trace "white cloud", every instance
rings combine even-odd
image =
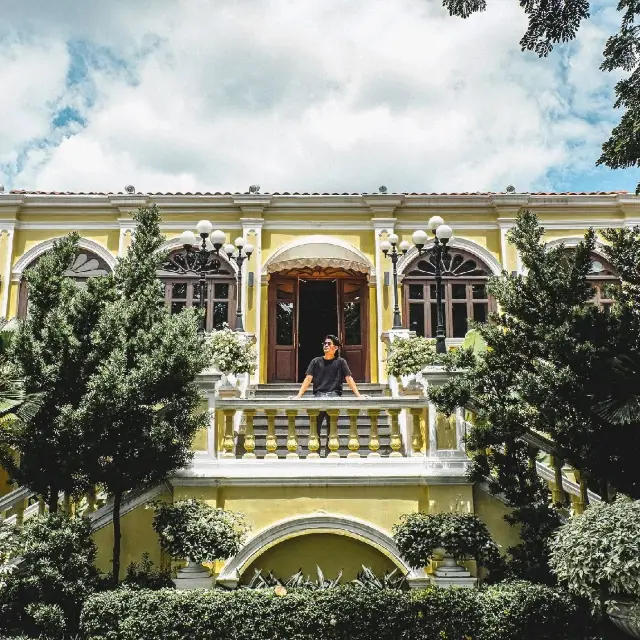
[[[91,15],[83,2],[63,0],[57,13],[39,11],[37,23],[28,19],[35,2],[25,2],[9,17],[15,33],[47,31],[55,41],[45,46],[30,45],[15,72],[22,77],[32,67],[40,71],[45,85],[36,89],[26,80],[22,98],[0,97],[0,108],[15,122],[24,117],[23,134],[8,141],[14,153],[46,128],[52,102],[73,104],[87,120],[84,129],[66,131],[55,144],[30,154],[12,183],[17,188],[89,190],[119,190],[129,182],[142,191],[243,190],[256,181],[265,191],[304,190],[352,191],[373,190],[383,183],[391,190],[498,190],[512,182],[519,190],[547,186],[545,176],[550,169],[590,167],[613,120],[609,94],[612,80],[596,69],[612,17],[609,13],[603,26],[588,22],[577,45],[542,61],[518,48],[527,21],[516,3],[489,1],[489,11],[465,21],[449,17],[439,4],[429,0],[370,0],[364,4],[345,0],[220,0],[216,3],[199,0],[100,3]],[[73,86],[60,96],[60,84],[68,61],[64,42],[84,40],[109,49],[128,63],[93,65],[80,89],[91,90],[93,104],[83,104]],[[8,49],[0,39],[0,60]]]

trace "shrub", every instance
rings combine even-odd
[[[153,528],[158,534],[162,548],[175,559],[186,559],[198,563],[208,562],[233,556],[237,553],[248,528],[242,514],[212,507],[203,501],[195,499],[189,499],[167,504],[155,504],[156,512],[153,521]]]
[[[58,513],[32,519],[27,522],[21,536],[23,551],[21,571],[10,576],[0,594],[0,630],[19,630],[31,635],[41,634],[59,638],[65,629],[72,634],[76,632],[84,600],[95,591],[98,581],[98,572],[94,565],[96,550],[91,534],[90,522],[82,518],[71,518],[65,514]]]
[[[601,610],[609,595],[618,594],[640,597],[640,560],[638,551],[640,544],[640,500],[635,501],[620,497],[612,503],[593,504],[581,515],[570,519],[559,528],[551,542],[550,566],[561,582],[567,585],[569,590],[588,599],[596,610]]]
[[[157,570],[148,553],[143,553],[140,563],[133,562],[128,566],[125,578],[121,584],[121,586],[132,589],[146,589],[155,590],[163,588],[174,588],[174,584],[171,579],[170,571],[159,568]]]
[[[227,374],[241,374],[248,373],[252,374],[255,370],[257,365],[257,356],[254,344],[248,342],[244,336],[232,330],[226,324],[223,329],[211,332],[209,340],[213,353],[213,363],[220,372]]]
[[[435,340],[417,336],[416,337],[396,339],[388,345],[388,349],[386,363],[387,374],[398,377],[417,374],[422,371],[426,366],[435,365],[438,361],[438,357],[435,351]]]
[[[0,590],[5,586],[7,577],[16,569],[15,560],[20,554],[20,540],[17,528],[7,523],[3,520],[0,520]]]
[[[332,639],[367,640],[435,640],[578,640],[585,637],[585,623],[578,621],[579,608],[569,595],[557,589],[526,583],[518,583],[477,589],[430,589],[410,592],[395,590],[367,590],[347,585],[333,589],[288,591],[284,588],[251,590],[137,591],[121,590],[96,594],[86,603],[82,616],[82,629],[86,638],[93,640],[155,640],[160,638],[214,640],[224,637],[236,640],[328,640]]]
[[[482,590],[481,597],[483,605],[482,636],[483,640],[501,640],[505,638],[518,638],[518,640],[566,640],[590,636],[589,617],[584,607],[564,590],[523,581],[514,581],[491,586]]]
[[[443,548],[457,560],[474,559],[482,566],[491,569],[499,564],[499,551],[486,526],[475,514],[463,513],[445,513],[431,514],[420,512],[413,512],[401,515],[401,522],[393,527],[394,539],[401,554],[410,565],[417,568],[427,565],[432,558],[436,549]]]

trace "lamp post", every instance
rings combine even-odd
[[[242,309],[242,266],[245,260],[249,259],[254,249],[253,245],[245,242],[244,238],[238,237],[235,241],[235,247],[231,244],[226,244],[224,250],[228,258],[236,262],[238,267],[237,274],[237,301],[236,314],[235,331],[244,332]]]
[[[429,219],[428,226],[434,237],[434,243],[432,248],[435,273],[436,287],[437,322],[436,337],[436,352],[441,354],[446,353],[442,291],[442,272],[441,267],[442,259],[448,254],[448,243],[451,239],[453,235],[453,231],[451,227],[445,224],[443,219],[439,216],[434,216]],[[412,238],[413,242],[417,249],[420,256],[430,251],[425,246],[428,240],[427,234],[422,229],[414,232]]]
[[[388,235],[388,239],[381,242],[380,247],[385,256],[391,259],[392,264],[393,276],[394,305],[393,320],[393,329],[402,329],[401,317],[398,300],[397,263],[401,255],[405,255],[410,247],[408,241],[403,241],[398,244],[399,238],[397,234],[393,233]]]
[[[253,250],[253,246],[245,243],[244,238],[237,238],[234,246],[230,244],[225,245],[226,237],[225,233],[220,230],[213,231],[213,224],[207,220],[201,220],[196,226],[200,239],[190,230],[184,231],[179,238],[187,252],[195,256],[196,268],[200,272],[199,285],[199,308],[204,311],[206,304],[206,297],[205,292],[207,268],[212,255],[220,255],[220,250],[224,247],[225,254],[238,265],[237,284],[238,291],[237,298],[236,321],[235,331],[244,331],[242,315],[241,299],[242,265],[245,259],[249,258]],[[200,326],[201,332],[205,331],[205,320],[203,315]],[[237,254],[233,254],[237,246]]]

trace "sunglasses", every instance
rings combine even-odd
[[[322,343],[324,347],[325,346],[334,346],[332,342],[328,341],[326,341]]]

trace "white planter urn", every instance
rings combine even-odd
[[[201,564],[189,560],[187,565],[177,571],[176,577],[173,581],[177,590],[204,589],[212,589],[214,585],[214,581],[210,574],[209,570]]]
[[[614,598],[614,600],[607,608],[607,615],[616,627],[634,638],[640,639],[640,621],[637,615],[632,617],[630,612],[632,607],[639,604],[636,600],[620,598],[621,599]]]
[[[447,553],[444,548],[436,548],[433,553],[442,556],[442,562],[431,577],[431,583],[438,587],[445,588],[454,586],[468,588],[475,587],[478,581],[470,575],[472,574],[462,566],[458,565],[453,556]]]

